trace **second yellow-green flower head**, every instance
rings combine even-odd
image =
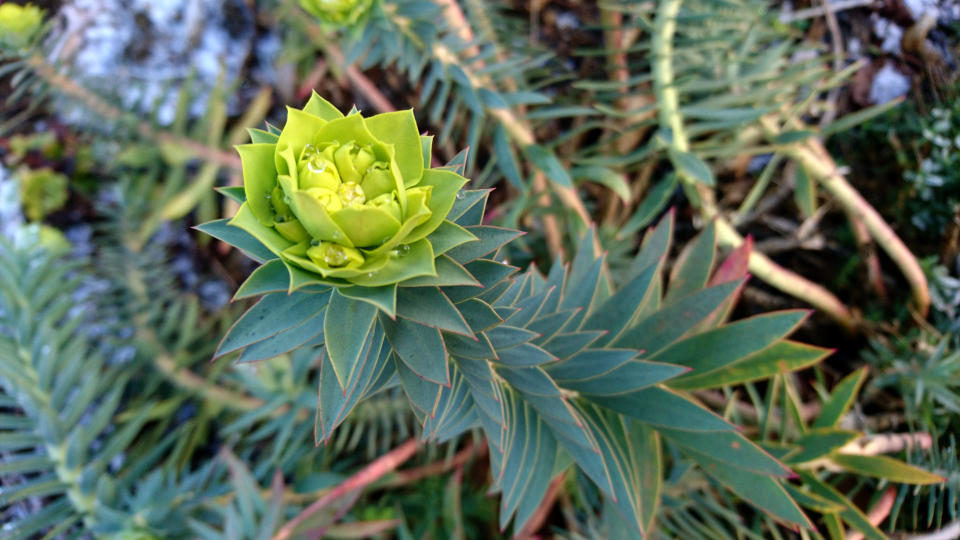
[[[316,275],[323,283],[368,286],[388,285],[419,276],[435,274],[433,249],[427,237],[441,225],[466,179],[450,171],[425,168],[429,158],[429,140],[420,136],[412,110],[364,117],[358,113],[345,116],[330,104],[315,94],[303,110],[288,109],[288,122],[278,136],[254,131],[254,143],[238,147],[242,160],[246,201],[231,224],[247,230],[284,261],[298,269]]]
[[[27,4],[23,6],[8,2],[0,4],[0,48],[19,50],[27,45],[39,29],[43,20],[43,10],[31,4]]]

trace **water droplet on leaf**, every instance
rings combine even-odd
[[[326,162],[321,162],[318,164],[315,160],[311,160],[307,162],[307,167],[309,171],[317,174],[325,172],[326,167]]]
[[[461,190],[456,194],[456,198],[461,200],[465,198],[466,194],[465,190]]]
[[[400,258],[404,257],[409,254],[410,250],[410,245],[402,244],[397,246],[394,250],[391,251],[391,255]]]
[[[266,199],[270,199],[271,197],[271,193],[269,192],[264,192],[264,196]]]
[[[343,238],[343,234],[338,230],[337,230],[333,232],[333,236],[334,240],[342,240]]]

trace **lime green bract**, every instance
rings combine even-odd
[[[31,4],[23,6],[8,2],[0,5],[0,48],[18,50],[28,45],[41,26],[43,19],[43,10]]]
[[[362,21],[372,8],[373,0],[301,0],[301,6],[307,11],[322,21],[333,25],[351,27]]]
[[[303,110],[288,109],[288,122],[279,135],[254,130],[254,143],[237,147],[242,161],[246,201],[230,224],[248,231],[291,268],[312,274],[312,279],[298,280],[301,286],[307,282],[338,286],[355,285],[374,287],[393,284],[416,277],[435,275],[435,254],[428,236],[442,224],[466,178],[450,171],[428,169],[429,139],[420,136],[412,111],[393,112],[365,118],[358,113],[345,116],[315,93]]]

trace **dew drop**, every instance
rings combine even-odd
[[[310,159],[320,152],[317,147],[311,144],[308,144],[304,146],[302,157],[305,159]]]
[[[456,198],[461,200],[464,199],[466,194],[465,190],[461,190],[456,194]]]
[[[343,238],[343,234],[338,230],[337,230],[333,232],[333,236],[334,240],[342,240]]]
[[[507,265],[509,265],[509,263],[508,259],[503,259],[502,262],[502,264]]]
[[[318,165],[317,160],[310,159],[307,163],[307,167],[310,172],[317,174],[323,173],[325,170],[327,165],[325,161],[321,161]]]
[[[269,200],[271,197],[271,193],[269,192],[264,192],[264,197]]]
[[[312,239],[310,243],[312,247],[313,246],[316,247],[320,245],[320,240],[314,239]]]
[[[408,255],[410,251],[410,245],[402,244],[397,246],[394,250],[392,250],[390,254],[398,258],[402,258]]]
[[[378,272],[376,271],[372,271],[367,274],[367,277],[373,277]]]

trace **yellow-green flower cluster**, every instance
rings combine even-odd
[[[17,170],[16,176],[20,184],[20,197],[24,212],[28,219],[35,222],[42,221],[49,214],[63,207],[67,202],[69,195],[67,177],[49,168],[34,169],[22,168]]]
[[[43,23],[43,10],[31,4],[27,4],[23,6],[9,2],[4,2],[0,7],[0,49],[5,49],[16,52],[28,45]]]
[[[375,0],[301,0],[301,6],[307,11],[323,22],[342,27],[353,27],[364,20],[369,13]]]
[[[345,116],[315,93],[304,110],[288,109],[288,123],[278,135],[254,131],[254,144],[238,146],[243,164],[245,203],[231,223],[249,232],[290,266],[313,275],[316,281],[334,285],[383,286],[415,277],[436,274],[433,248],[428,238],[443,222],[466,179],[454,172],[425,168],[429,157],[429,139],[421,137],[411,110],[366,117],[356,114]]]

